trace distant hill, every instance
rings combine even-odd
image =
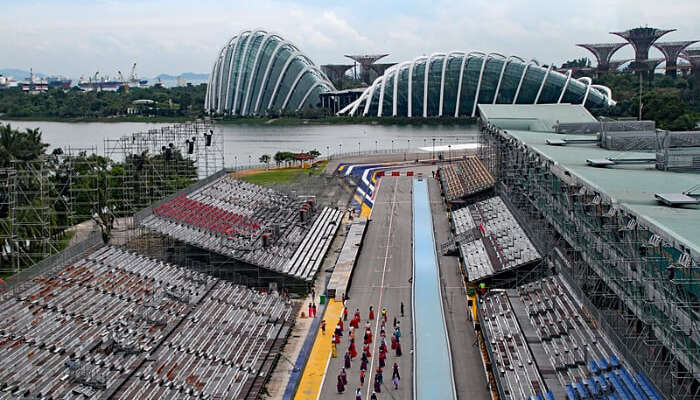
[[[178,78],[182,77],[188,82],[196,84],[208,82],[209,74],[205,73],[200,73],[186,72],[179,75],[160,74],[152,78],[146,78],[149,82],[149,84],[153,84],[159,80],[167,86],[171,86],[175,85]],[[0,69],[0,75],[12,77],[17,80],[22,80],[30,76],[30,71],[13,68]],[[42,78],[46,77],[47,74],[35,72],[35,76]],[[77,82],[77,79],[73,79]]]
[[[154,81],[158,79],[165,81],[176,80],[181,77],[188,81],[205,81],[209,79],[209,74],[203,73],[199,73],[187,72],[176,76],[167,74],[160,74],[153,78]]]
[[[11,68],[4,69],[0,69],[0,75],[12,77],[17,80],[21,80],[26,78],[30,76],[30,71]],[[47,75],[35,71],[35,76],[43,78]]]

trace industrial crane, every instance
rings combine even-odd
[[[135,71],[136,67],[136,63],[134,63],[131,70],[130,75],[129,77],[131,82],[136,82],[137,80],[136,74]]]
[[[123,87],[126,94],[129,94],[129,84],[125,79],[121,71],[118,71],[118,74],[122,82]]]

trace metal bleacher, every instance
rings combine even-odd
[[[270,354],[284,339],[294,316],[293,305],[277,294],[266,294],[114,247],[102,248],[47,275],[33,278],[26,289],[3,301],[0,309],[0,399],[32,398],[75,399],[93,398],[138,399],[164,398],[175,399],[256,397],[264,377],[274,362]]]
[[[452,202],[474,195],[492,188],[495,182],[493,177],[488,171],[482,162],[476,157],[468,157],[467,159],[449,163],[439,168],[439,175],[445,197],[448,202]]]
[[[313,279],[329,246],[343,216],[343,211],[327,207],[318,210],[314,199],[301,199],[257,185],[234,179],[228,174],[188,194],[182,194],[154,208],[153,214],[145,218],[141,225],[147,228],[191,245],[211,251],[224,256],[306,281]]]
[[[500,197],[496,196],[450,212],[455,237],[460,238],[459,248],[466,274],[470,282],[481,280],[506,271],[530,264],[541,259],[540,254]]]
[[[495,290],[482,297],[480,304],[480,322],[492,363],[494,363],[493,371],[500,383],[500,391],[504,399],[527,399],[545,395],[546,389],[529,347],[511,307],[505,291],[501,290]]]
[[[569,400],[598,399],[640,400],[663,399],[646,377],[634,371],[627,363],[620,359],[604,332],[597,328],[597,324],[585,311],[562,279],[557,276],[542,279],[513,289],[491,291],[480,299],[479,316],[487,348],[496,367],[493,372],[497,375],[499,390],[508,398],[531,398],[539,393],[540,399],[548,393],[553,398],[565,398]]]

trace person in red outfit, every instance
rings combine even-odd
[[[352,359],[353,359],[357,356],[357,352],[356,347],[354,341],[354,339],[351,339],[350,344],[349,350],[351,358]]]
[[[373,308],[371,305],[369,308],[369,320],[374,320],[374,313]]]

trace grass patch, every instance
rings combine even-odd
[[[327,161],[324,160],[315,164],[312,168],[285,168],[275,169],[241,177],[241,180],[251,183],[263,186],[268,186],[278,184],[290,184],[300,180],[304,177],[310,175],[320,175],[327,165]]]

